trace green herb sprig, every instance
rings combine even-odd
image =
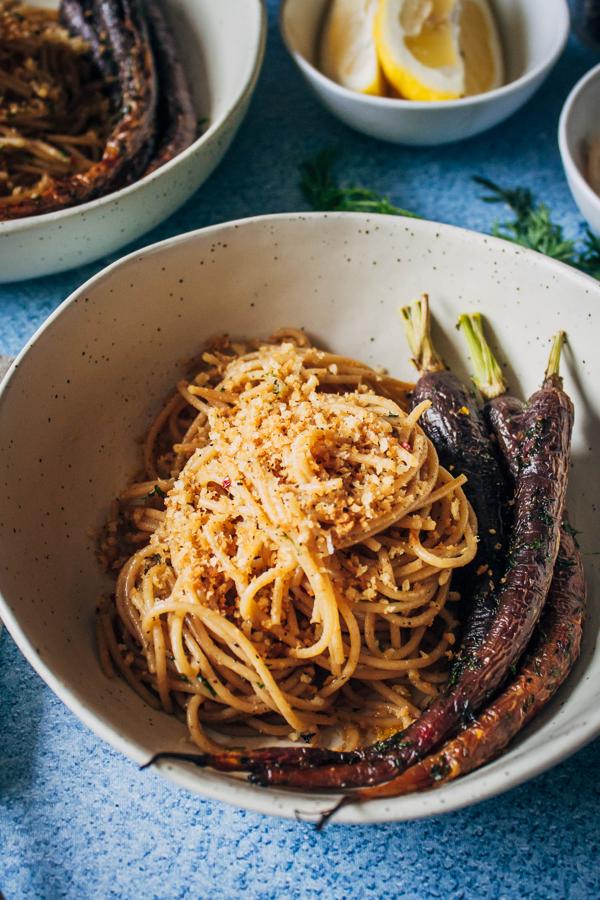
[[[483,177],[475,177],[474,181],[486,189],[487,193],[481,198],[484,202],[492,204],[505,203],[514,214],[514,219],[495,223],[492,228],[493,235],[534,250],[571,265],[595,277],[600,279],[600,238],[595,236],[588,228],[580,249],[576,241],[565,237],[563,226],[553,220],[551,211],[546,204],[536,201],[531,191],[526,188],[506,189]]]
[[[216,696],[216,692],[213,686],[201,673],[196,676],[197,681],[206,688],[213,697]]]
[[[151,498],[155,496],[164,499],[167,497],[167,493],[161,489],[157,483],[146,495],[147,498]]]
[[[325,149],[312,159],[304,162],[300,166],[301,179],[300,188],[305,198],[313,209],[323,211],[350,212],[349,211],[403,216],[415,218],[421,218],[416,214],[396,206],[385,196],[374,190],[357,186],[341,186],[334,177],[333,168],[336,158],[336,152],[330,149]]]

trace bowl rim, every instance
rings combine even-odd
[[[265,53],[268,23],[266,8],[266,0],[245,0],[253,3],[257,14],[258,33],[256,43],[252,49],[251,60],[247,71],[241,81],[241,85],[232,103],[194,142],[163,165],[122,188],[81,204],[66,207],[66,208],[16,219],[0,220],[0,237],[5,233],[15,234],[37,226],[56,222],[94,210],[99,209],[111,203],[120,201],[144,187],[153,183],[177,167],[186,159],[193,156],[200,150],[210,146],[219,138],[229,122],[252,94],[257,83]]]
[[[307,75],[327,90],[346,100],[355,101],[359,104],[393,110],[427,110],[458,109],[485,104],[517,92],[542,75],[554,65],[562,54],[570,33],[570,12],[567,0],[556,0],[562,19],[555,30],[555,44],[550,53],[530,71],[507,83],[484,93],[452,100],[436,101],[420,101],[363,94],[340,85],[323,73],[301,53],[297,50],[287,32],[284,20],[286,6],[294,0],[281,0],[279,11],[279,26],[281,35],[286,48],[296,63]]]
[[[574,182],[578,190],[582,192],[588,201],[600,209],[600,197],[593,189],[581,172],[571,151],[569,130],[571,117],[574,108],[581,95],[590,83],[598,79],[600,82],[600,62],[579,79],[571,90],[563,106],[560,116],[558,130],[558,142],[564,168],[568,179]]]
[[[342,811],[336,822],[347,824],[370,824],[418,819],[453,811],[502,793],[550,768],[582,747],[600,733],[600,707],[595,711],[590,709],[568,723],[570,727],[555,736],[545,755],[533,750],[519,753],[509,762],[510,772],[505,767],[486,773],[486,767],[436,791],[428,792],[428,802],[424,804],[419,794],[400,798],[401,806],[392,800],[381,799],[361,807],[355,806]],[[119,268],[177,245],[241,228],[284,221],[334,221],[344,218],[371,225],[375,216],[361,213],[301,213],[296,212],[255,216],[217,224],[174,236],[130,253],[102,269],[73,291],[42,324],[17,356],[0,385],[0,422],[4,395],[22,361],[33,349],[38,340],[69,307],[74,306],[79,298]],[[81,721],[103,740],[138,765],[148,760],[148,754],[139,739],[126,737],[118,732],[106,713],[97,713],[88,708],[77,686],[60,679],[28,638],[8,600],[0,592],[0,616],[23,655],[54,692]],[[179,786],[208,798],[253,811],[291,819],[297,818],[297,803],[308,802],[306,795],[280,790],[265,790],[223,776],[203,777],[190,764],[166,762],[158,765],[160,773]],[[524,256],[565,277],[600,296],[600,286],[595,279],[560,262],[528,249],[482,233],[451,225],[396,216],[376,216],[377,220],[387,220],[410,230],[432,230],[482,245],[492,245],[513,256]],[[311,815],[330,807],[336,798],[320,794],[311,799]]]

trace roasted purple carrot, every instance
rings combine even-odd
[[[482,318],[479,313],[460,315],[458,322],[458,327],[465,339],[470,353],[474,370],[473,381],[485,400],[483,413],[487,428],[496,440],[502,461],[510,477],[514,479],[517,475],[520,446],[523,438],[522,421],[525,405],[521,400],[506,393],[507,387],[500,367],[491,350],[484,333]]]
[[[140,113],[146,99],[146,116],[139,118],[135,129],[123,128],[123,149],[127,155],[114,186],[119,187],[132,182],[142,176],[154,154],[156,146],[156,122],[158,103],[158,77],[156,63],[152,49],[144,0],[96,0],[98,24],[102,34],[106,34],[109,44],[113,47],[118,70],[118,83],[130,91],[122,92],[120,109],[125,121],[130,111],[130,97],[139,104]],[[137,65],[143,80],[135,82],[131,81],[132,62]]]
[[[365,800],[403,795],[415,791],[437,787],[483,765],[498,755],[514,737],[549,701],[567,677],[579,655],[586,598],[585,582],[581,555],[571,534],[563,528],[549,596],[529,650],[515,679],[478,717],[475,722],[445,744],[441,750],[427,757],[390,782],[358,792],[358,799]],[[498,366],[485,339],[480,315],[460,317],[459,324],[467,339],[476,371],[474,381],[487,399],[485,409],[492,422],[502,455],[513,478],[518,474],[521,444],[523,439],[522,422],[525,405],[516,398],[499,394],[506,389]]]
[[[80,37],[88,46],[88,52],[93,60],[96,67],[106,80],[117,79],[117,66],[116,61],[106,40],[106,35],[102,35],[102,30],[98,28],[95,19],[95,10],[96,4],[91,0],[62,0],[59,9],[59,19],[62,25],[74,36]]]
[[[260,772],[271,766],[281,766],[289,768],[297,768],[356,761],[358,757],[355,751],[346,753],[325,749],[293,746],[285,747],[276,746],[247,751],[224,748],[219,754],[176,752],[165,751],[154,754],[140,769],[145,769],[163,760],[176,760],[189,762],[199,767],[211,767],[221,771],[234,772]]]
[[[146,0],[145,7],[150,34],[151,43],[157,69],[159,90],[158,98],[157,117],[158,144],[148,167],[147,173],[159,168],[186,148],[195,140],[198,130],[198,123],[186,74],[180,60],[181,55],[165,20],[163,13],[157,0]]]
[[[413,408],[426,400],[432,405],[421,415],[420,424],[435,446],[442,465],[450,471],[466,475],[468,479],[464,489],[477,517],[479,546],[477,557],[465,571],[457,570],[452,584],[461,592],[464,623],[460,648],[452,671],[455,680],[464,665],[468,665],[474,651],[484,638],[495,610],[495,583],[504,565],[503,509],[508,498],[502,470],[486,427],[481,408],[473,391],[468,389],[455,374],[448,370],[435,349],[432,340],[428,297],[424,294],[421,299],[401,310],[409,345],[420,377],[414,388],[411,401]]]

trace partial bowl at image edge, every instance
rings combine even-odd
[[[51,275],[84,265],[117,251],[157,226],[181,207],[210,176],[228,149],[245,115],[258,80],[266,49],[267,17],[264,0],[243,0],[247,5],[253,24],[251,29],[239,30],[223,42],[230,52],[242,53],[240,41],[246,44],[247,61],[244,74],[217,119],[188,147],[159,169],[118,190],[82,204],[36,216],[0,222],[0,284]],[[203,5],[196,7],[198,16],[215,16],[216,7],[211,7],[212,0],[203,0]]]
[[[568,96],[561,113],[558,130],[558,140],[563,166],[569,187],[579,210],[593,232],[600,236],[600,198],[583,175],[580,164],[575,157],[576,152],[581,154],[583,141],[592,136],[592,129],[596,129],[595,137],[600,141],[600,118],[598,111],[600,100],[600,63],[584,75],[574,86]],[[576,116],[578,104],[585,103],[586,93],[592,92],[595,87],[597,100],[588,101],[589,117],[582,111],[579,117],[580,122],[585,120],[590,130],[585,127],[585,133],[572,134],[573,120]]]

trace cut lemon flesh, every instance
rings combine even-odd
[[[413,14],[401,16],[401,21],[412,25],[412,32],[406,33],[405,44],[415,58],[423,65],[430,68],[455,67],[460,61],[456,42],[457,32],[456,24],[459,4],[456,0],[429,0],[424,1],[413,0],[412,5]],[[402,7],[406,14],[407,6],[406,0]]]
[[[486,0],[463,0],[460,18],[460,31],[459,42],[465,65],[465,95],[470,96],[493,90],[502,84],[504,76],[503,58],[499,36],[492,14]]]
[[[373,22],[378,0],[333,0],[327,15],[322,36],[320,50],[320,67],[324,74],[338,83],[352,90],[366,94],[385,95],[386,87],[376,49],[373,32]]]
[[[374,26],[376,48],[385,76],[392,87],[406,99],[426,101],[448,100],[493,89],[502,82],[502,58],[497,30],[486,0],[378,0]]]

